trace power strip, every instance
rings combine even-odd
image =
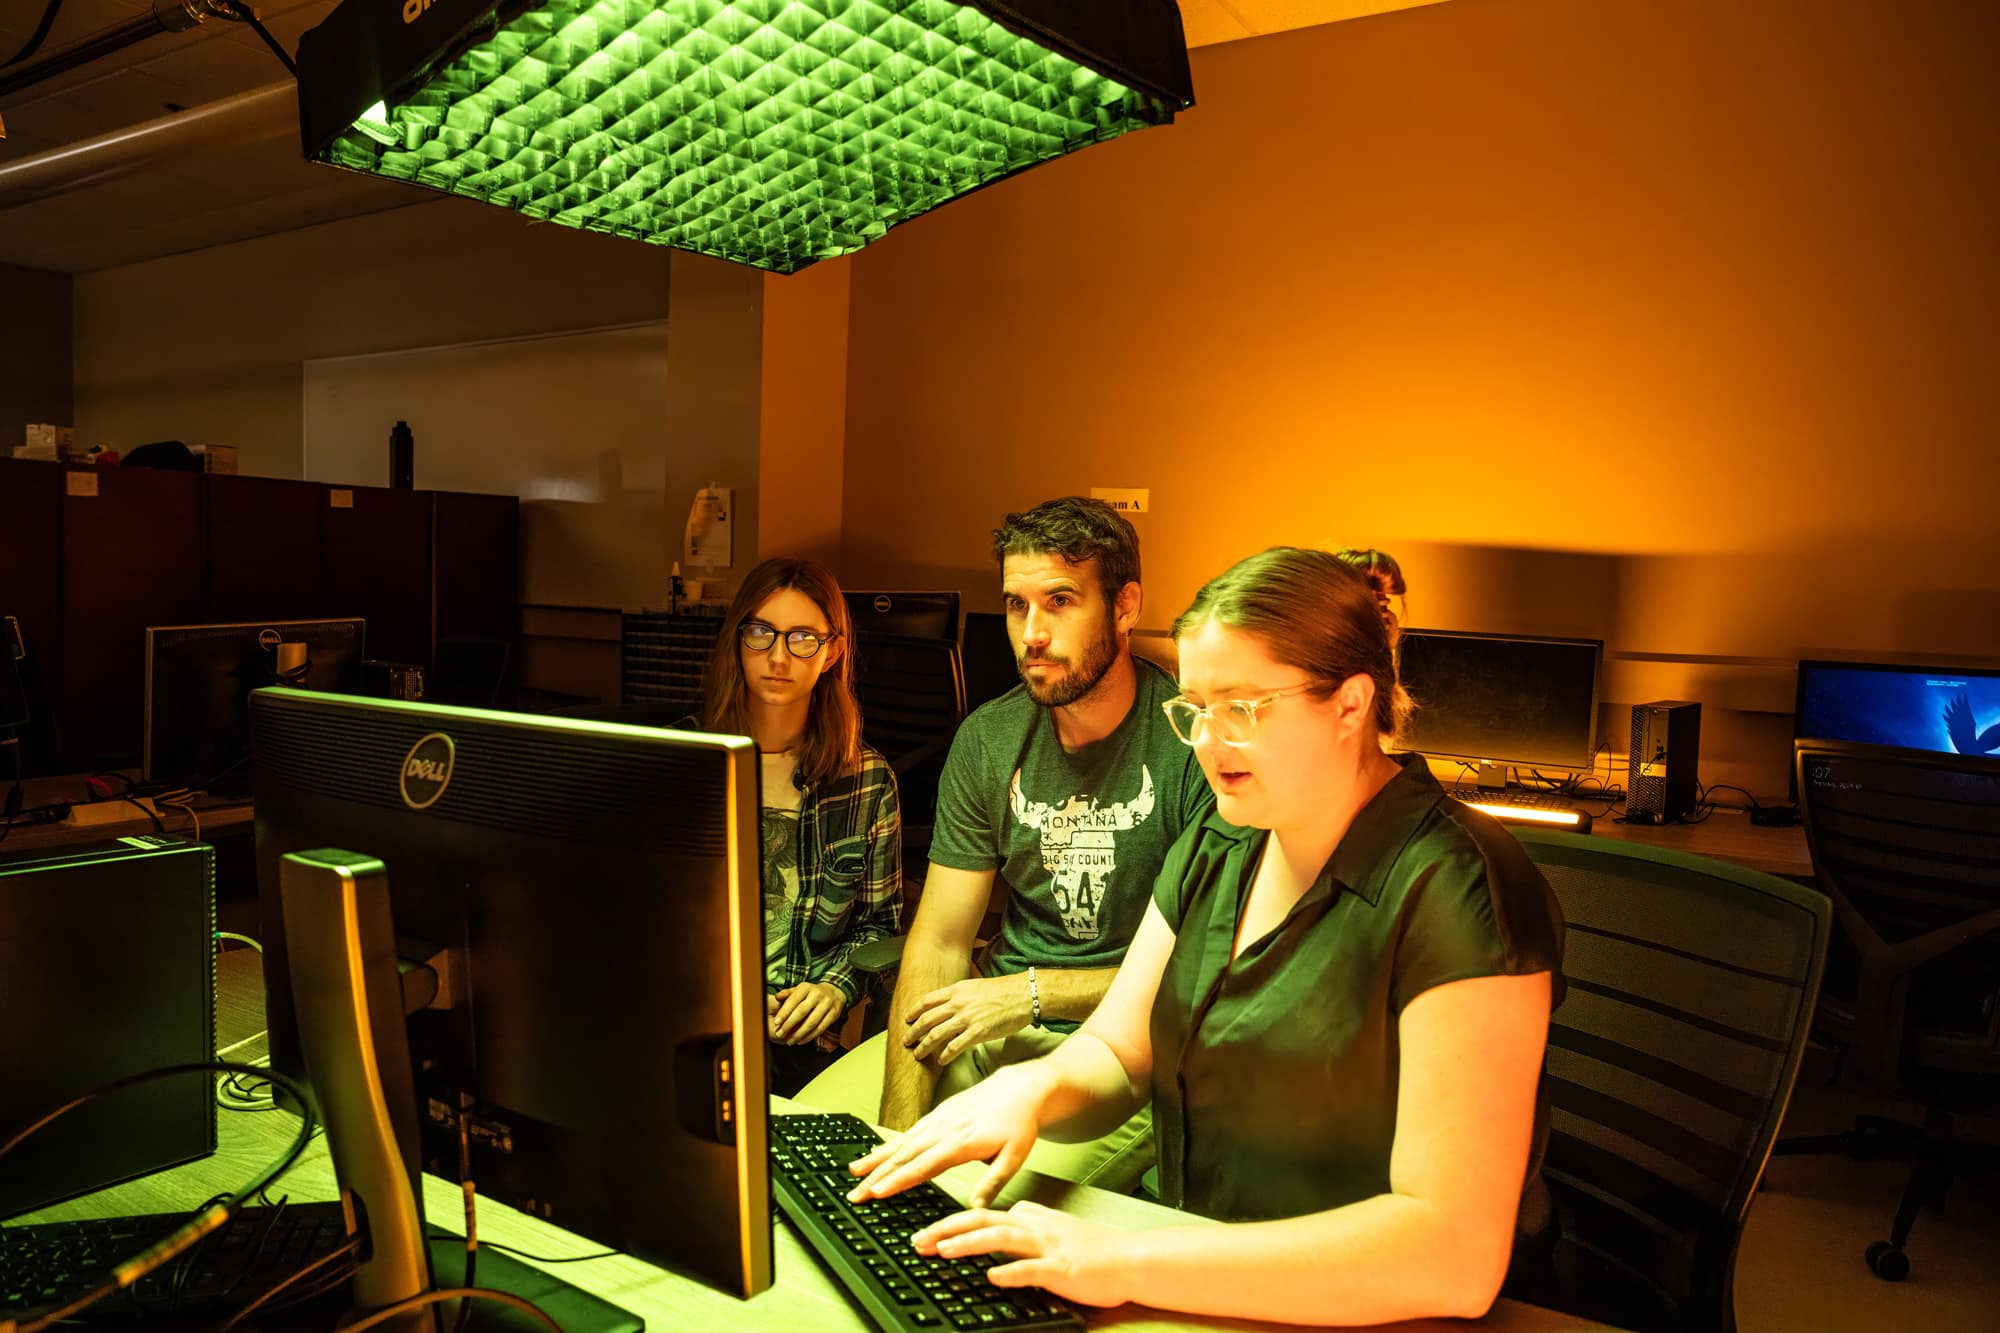
[[[62,822],[69,827],[92,827],[159,818],[159,810],[149,798],[136,797],[74,804]]]

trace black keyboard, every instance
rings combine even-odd
[[[339,1202],[245,1208],[212,1233],[132,1286],[89,1307],[78,1318],[146,1318],[170,1314],[220,1316],[248,1304],[276,1284],[349,1242]],[[187,1220],[187,1213],[178,1213],[0,1227],[0,1315],[13,1316],[55,1308],[95,1287],[116,1267],[161,1240]],[[342,1279],[352,1270],[349,1261],[334,1261],[276,1299],[315,1292],[324,1280]]]
[[[857,1182],[846,1166],[882,1142],[870,1126],[851,1114],[779,1114],[771,1117],[772,1184],[781,1211],[883,1331],[894,1333],[941,1330],[1082,1330],[1083,1321],[1077,1308],[1038,1288],[998,1288],[986,1280],[987,1269],[1008,1261],[1004,1255],[951,1259],[917,1254],[910,1235],[931,1223],[963,1210],[963,1205],[930,1182],[888,1198],[853,1205],[845,1197]]]

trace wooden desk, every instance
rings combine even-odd
[[[1692,824],[1646,825],[1614,822],[1614,816],[1593,820],[1592,833],[1727,861],[1769,874],[1811,883],[1815,877],[1803,827],[1775,828],[1752,825],[1745,811],[1718,808],[1703,822]]]
[[[642,1316],[655,1333],[700,1329],[707,1333],[866,1333],[873,1327],[787,1224],[774,1226],[774,1287],[747,1302],[639,1260],[617,1257],[559,1265],[550,1271]],[[162,1212],[192,1207],[218,1190],[238,1187],[285,1148],[297,1124],[289,1112],[218,1112],[220,1147],[214,1157],[43,1211],[29,1220]],[[1215,1224],[1138,1199],[1023,1172],[1001,1197],[1002,1205],[1026,1198],[1105,1223],[1135,1227]],[[218,964],[218,1042],[225,1047],[261,1029],[261,973],[253,953],[243,950],[223,954]],[[477,1212],[480,1237],[555,1258],[599,1252],[605,1247],[483,1198]],[[1489,1333],[1617,1333],[1602,1324],[1504,1300],[1481,1321],[1417,1321],[1389,1326],[1401,1333],[1438,1333],[1473,1328]],[[1142,1333],[1188,1330],[1280,1330],[1297,1326],[1180,1315],[1129,1305],[1088,1312],[1088,1327]],[[335,1198],[337,1191],[322,1137],[271,1191],[298,1201]],[[426,1216],[455,1231],[463,1214],[458,1187],[428,1174],[424,1179]],[[940,1178],[947,1191],[963,1200],[982,1168],[969,1163]],[[238,1057],[262,1053],[258,1042],[236,1053]],[[773,1110],[784,1113],[791,1103],[774,1097]]]
[[[0,843],[0,852],[45,851],[138,833],[156,833],[154,823],[141,808],[121,802],[125,816],[115,821],[78,827],[61,822],[42,824],[17,823],[4,843]],[[250,801],[199,797],[193,801],[204,841],[225,830],[248,833],[255,816]],[[30,778],[23,783],[23,810],[60,802],[84,803],[92,795],[85,785],[85,774],[60,777]],[[160,818],[170,836],[193,837],[194,819],[178,808],[162,806]]]

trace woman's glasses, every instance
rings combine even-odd
[[[1248,744],[1255,738],[1260,711],[1276,700],[1324,687],[1321,682],[1314,681],[1280,690],[1257,698],[1224,700],[1205,706],[1197,705],[1182,696],[1167,700],[1161,705],[1177,738],[1191,746],[1196,744],[1204,727],[1221,743],[1236,746]]]
[[[808,629],[794,629],[783,633],[787,652],[795,658],[809,659],[817,655],[823,645],[837,638],[837,634],[822,635]],[[739,626],[738,635],[743,646],[754,652],[767,652],[781,633],[770,625],[754,621],[745,621]]]

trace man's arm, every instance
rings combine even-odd
[[[976,933],[992,890],[995,872],[962,870],[932,863],[906,941],[890,1012],[880,1123],[891,1129],[906,1129],[929,1110],[941,1066],[921,1060],[903,1040],[910,1027],[907,1016],[926,996],[969,977]]]

